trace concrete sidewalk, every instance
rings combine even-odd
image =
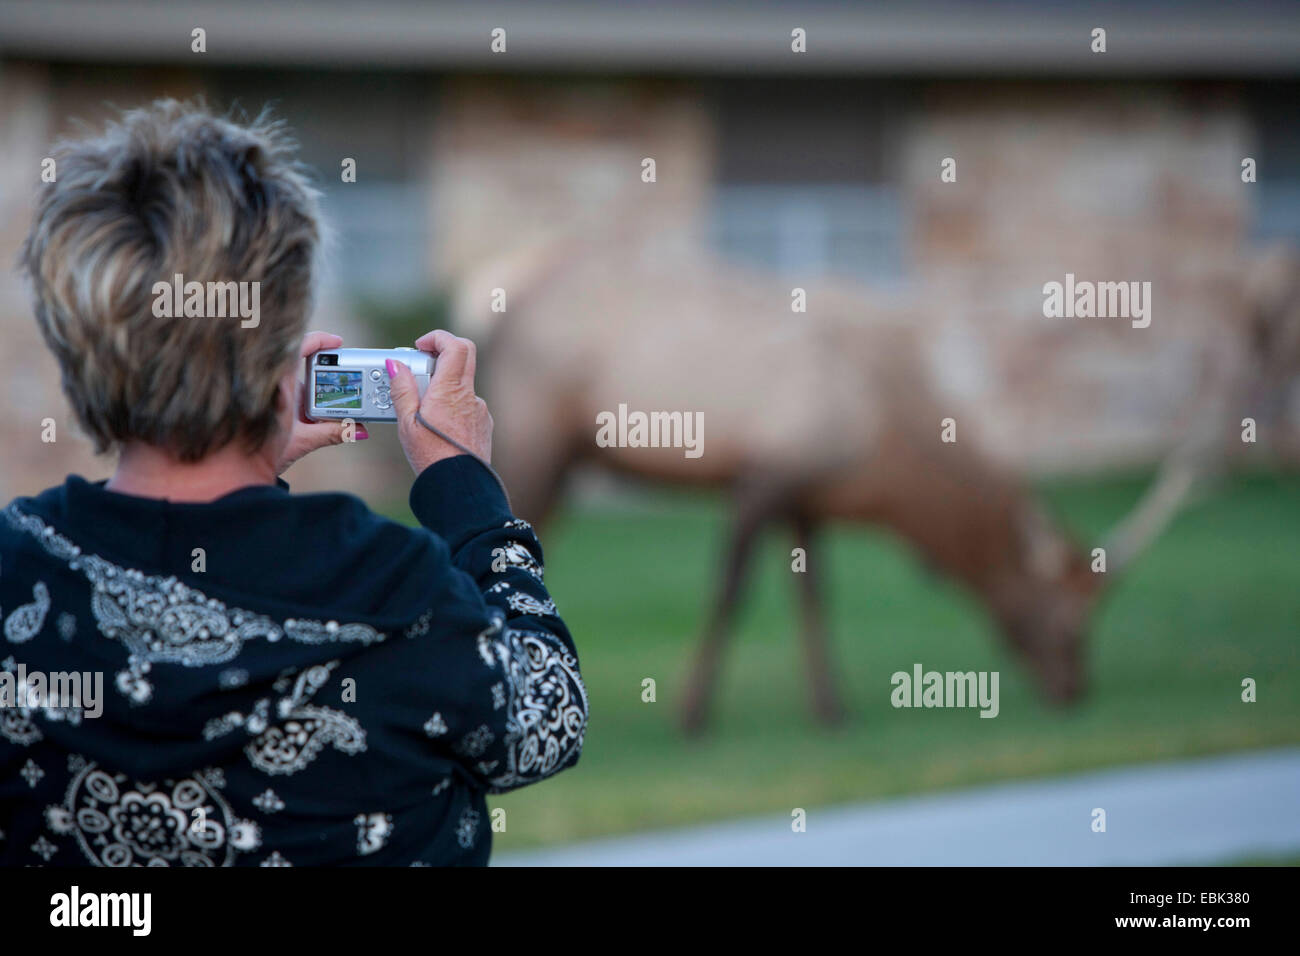
[[[1189,761],[1116,769],[1042,781],[1006,784],[864,805],[808,810],[806,833],[793,833],[790,816],[775,816],[575,844],[549,850],[501,855],[492,865],[573,866],[646,866],[1029,865],[1034,866],[1211,864],[1242,859],[1300,856],[1300,747]],[[1106,833],[1091,830],[1093,808],[1106,810]]]

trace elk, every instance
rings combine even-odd
[[[1103,578],[1120,572],[1163,528],[1196,486],[1210,442],[1188,442],[1189,453],[1174,458],[1108,544],[1107,576],[1092,572],[1088,555],[1055,524],[1022,483],[983,455],[974,437],[942,444],[939,422],[952,413],[929,381],[908,310],[876,308],[863,324],[863,300],[828,290],[809,314],[791,315],[789,289],[714,263],[658,261],[630,246],[563,239],[531,245],[488,263],[461,281],[455,311],[458,331],[481,340],[487,393],[498,421],[493,454],[520,517],[544,522],[572,468],[582,460],[653,481],[726,488],[734,511],[718,590],[686,683],[680,719],[687,733],[704,729],[724,650],[759,532],[772,522],[786,523],[810,559],[798,579],[802,639],[812,710],[821,721],[833,724],[845,715],[832,674],[815,546],[818,530],[829,521],[867,522],[887,528],[910,544],[927,564],[962,583],[978,598],[1052,703],[1068,704],[1085,690],[1084,641]],[[633,408],[703,412],[705,454],[691,459],[678,448],[598,448],[593,440],[597,419],[624,403]],[[508,290],[508,310],[487,315],[493,288]]]

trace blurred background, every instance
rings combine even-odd
[[[121,107],[201,95],[217,110],[272,108],[296,133],[335,232],[313,327],[340,332],[352,346],[396,346],[437,325],[476,337],[483,349],[485,393],[502,428],[512,409],[494,402],[492,288],[508,289],[510,321],[523,328],[564,306],[568,331],[598,336],[617,322],[590,282],[636,289],[636,312],[672,329],[715,275],[764,291],[787,323],[815,322],[820,294],[851,324],[904,313],[923,353],[928,389],[961,409],[981,452],[1033,485],[1080,541],[1091,541],[1135,504],[1158,467],[1208,420],[1233,424],[1204,455],[1217,477],[1113,588],[1090,630],[1091,693],[1069,710],[1049,709],[968,593],[917,563],[905,542],[869,525],[838,524],[823,545],[835,670],[850,716],[834,730],[814,722],[805,701],[789,540],[779,529],[764,537],[707,735],[688,741],[676,726],[684,676],[717,584],[729,510],[723,480],[689,489],[605,470],[595,448],[576,455],[546,534],[547,582],[578,641],[593,707],[589,744],[577,770],[499,800],[510,820],[496,845],[505,854],[642,831],[754,817],[788,830],[791,808],[817,808],[1300,743],[1300,356],[1275,343],[1295,342],[1294,249],[1300,242],[1300,11],[1284,2],[786,4],[657,2],[299,3],[0,2],[0,261],[14,262],[51,144]],[[99,479],[112,470],[76,434],[17,274],[0,270],[0,449],[0,498],[36,493],[72,472]],[[323,451],[288,474],[295,490],[347,489],[402,521],[409,475],[392,434],[376,428],[367,444]],[[894,710],[888,675],[920,660],[928,669],[1001,671],[1001,715],[987,721],[966,710]],[[1043,284],[1069,274],[1091,280],[1152,282],[1153,321],[1044,319]],[[1183,856],[1222,862],[1300,859],[1300,790],[1292,790],[1269,841]],[[747,315],[739,302],[698,323],[695,334],[743,337]],[[681,261],[704,278],[686,288],[632,278]],[[57,443],[24,441],[50,416],[60,423]],[[979,862],[979,848],[956,846],[933,862]],[[1181,862],[1173,843],[1130,862]],[[808,290],[809,316],[789,314],[793,287]],[[1258,441],[1238,439],[1244,416],[1257,419]],[[1244,677],[1258,681],[1258,703],[1241,702]],[[957,181],[941,182],[941,161],[952,157]],[[1095,27],[1106,29],[1106,52],[1092,52]],[[805,30],[807,53],[792,51],[793,30]],[[643,181],[643,159],[655,159],[655,182]]]

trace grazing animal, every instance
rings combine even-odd
[[[1109,544],[1107,575],[1092,573],[1088,554],[1049,518],[1023,483],[980,453],[976,423],[953,413],[931,381],[907,310],[871,307],[867,324],[863,299],[840,292],[818,289],[815,309],[792,316],[789,289],[714,263],[661,262],[643,256],[635,245],[562,239],[539,243],[485,265],[462,281],[455,310],[459,331],[482,341],[488,393],[498,420],[493,456],[510,490],[516,514],[535,522],[545,521],[569,471],[582,460],[649,480],[729,489],[734,513],[717,595],[688,679],[680,717],[687,732],[705,726],[723,652],[757,538],[768,522],[788,523],[797,545],[814,556],[817,531],[828,521],[850,520],[885,526],[910,544],[929,565],[959,581],[977,596],[1051,701],[1066,704],[1085,691],[1085,636],[1104,578],[1119,572],[1162,528],[1190,492],[1207,459],[1202,442],[1168,468]],[[622,406],[637,410],[703,414],[702,455],[690,456],[680,447],[599,447],[596,424]],[[844,714],[832,675],[818,564],[814,558],[797,577],[812,711],[825,722],[836,722]],[[940,442],[940,422],[951,415],[963,430],[955,443]],[[507,292],[506,312],[489,312],[494,289]]]

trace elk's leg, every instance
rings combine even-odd
[[[796,574],[801,601],[802,619],[801,641],[804,650],[812,711],[818,720],[829,725],[839,724],[843,719],[845,712],[830,670],[828,630],[825,623],[824,598],[821,586],[820,570],[821,562],[813,550],[816,528],[812,519],[796,514],[792,519],[794,527],[796,546],[803,549],[807,562],[805,570]]]
[[[721,656],[730,633],[732,620],[749,565],[758,533],[769,514],[766,500],[757,496],[747,496],[739,502],[726,550],[722,584],[688,678],[681,718],[684,732],[694,735],[703,730],[708,718],[711,701],[714,693]]]

